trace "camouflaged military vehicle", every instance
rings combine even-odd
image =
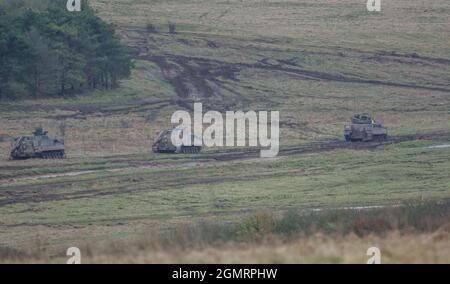
[[[346,141],[356,142],[360,141],[364,142],[375,141],[382,141],[387,140],[388,136],[388,132],[387,128],[382,125],[375,122],[370,115],[366,114],[357,114],[352,117],[352,125],[346,125],[344,131],[344,136]]]
[[[51,138],[47,135],[47,131],[45,131],[41,128],[36,128],[32,136],[25,136],[14,138],[11,144],[10,160],[25,159],[33,158],[56,159],[60,159],[65,158],[65,151],[64,140],[61,139]]]
[[[178,147],[174,146],[172,142],[171,141],[171,136],[173,131],[181,131],[178,129],[174,129],[176,130],[167,130],[163,131],[158,135],[153,144],[152,149],[154,153],[177,153],[192,154],[196,154],[200,152],[202,148],[203,147],[197,146],[184,146]],[[192,142],[194,138],[194,135],[192,135]]]

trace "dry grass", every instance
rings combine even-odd
[[[259,263],[263,264],[286,263],[363,263],[367,261],[366,250],[371,247],[378,247],[382,251],[382,263],[450,263],[450,243],[449,202],[436,204],[432,203],[419,205],[361,211],[334,210],[309,214],[290,212],[278,216],[265,212],[250,215],[238,224],[203,223],[187,226],[179,226],[175,229],[167,231],[150,231],[138,238],[123,240],[96,242],[89,241],[79,245],[84,263]],[[0,262],[37,263],[61,263],[65,261],[62,247],[58,250],[49,250],[46,242],[38,238],[28,249],[18,250],[0,246]]]
[[[192,263],[209,264],[213,263],[220,264],[244,264],[248,263],[265,264],[334,263],[346,263],[365,264],[369,257],[365,254],[370,247],[378,247],[381,251],[381,262],[395,264],[401,263],[410,264],[422,263],[433,264],[450,264],[450,233],[443,231],[430,233],[409,234],[405,235],[398,232],[392,232],[383,237],[373,235],[362,237],[351,235],[340,237],[318,234],[289,241],[283,241],[276,239],[269,240],[263,243],[250,245],[246,244],[225,244],[198,249],[174,249],[170,250],[157,248],[147,248],[143,249],[138,246],[121,247],[112,252],[115,247],[101,248],[82,248],[82,263],[109,264],[119,263],[134,264],[187,264]],[[64,251],[57,256],[53,257],[32,258],[0,259],[0,263],[63,263],[68,259],[63,257]]]
[[[383,1],[381,13],[367,13],[365,1],[355,0],[290,0],[286,1],[270,0],[234,0],[156,1],[146,0],[140,1],[118,0],[110,1],[94,0],[93,4],[103,17],[122,26],[137,26],[144,27],[148,21],[162,26],[173,20],[183,30],[234,35],[245,37],[282,37],[292,39],[305,45],[328,46],[386,50],[403,50],[438,55],[447,54],[450,25],[446,17],[449,13],[448,2],[444,0],[434,0],[430,1],[410,0]]]
[[[257,245],[231,245],[219,247],[211,247],[200,250],[180,250],[169,252],[162,250],[136,252],[131,254],[109,255],[98,255],[87,257],[86,262],[99,263],[240,263],[259,263],[263,264],[272,263],[365,263],[368,258],[365,253],[369,247],[375,246],[381,249],[383,263],[450,263],[450,232],[440,232],[425,234],[402,235],[397,232],[392,232],[385,237],[369,236],[362,238],[352,235],[338,238],[319,234],[289,242],[274,241]]]

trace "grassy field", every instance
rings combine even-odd
[[[94,162],[71,160],[72,166],[63,161],[46,161],[46,167],[39,167],[46,174],[35,179],[16,177],[1,185],[2,244],[7,247],[20,248],[32,246],[37,242],[44,242],[50,251],[55,253],[69,244],[78,245],[91,241],[120,240],[129,240],[150,230],[164,230],[198,221],[234,222],[249,213],[264,210],[279,212],[290,209],[309,210],[329,208],[399,205],[403,202],[438,201],[448,198],[450,181],[448,175],[450,149],[426,149],[434,140],[385,146],[376,150],[336,150],[331,152],[282,157],[276,160],[243,160],[216,162],[207,153],[191,159],[187,157],[150,157],[137,160],[127,157],[126,161],[101,161],[99,168],[82,168],[88,165],[93,166]],[[44,177],[50,172],[58,172],[62,169],[78,172],[91,171],[76,176]],[[24,174],[35,167],[28,165],[22,165]]]
[[[450,139],[450,20],[450,8],[446,0],[418,1],[384,1],[381,13],[367,13],[364,1],[208,1],[92,0],[92,4],[102,18],[116,25],[123,41],[127,43],[136,62],[131,79],[122,81],[121,88],[66,98],[0,102],[0,248],[15,250],[38,248],[57,258],[69,246],[133,240],[152,231],[164,231],[197,222],[234,223],[255,212],[266,210],[278,214],[287,210],[310,210],[348,207],[397,205],[406,202],[438,201],[450,198],[450,148],[430,149],[432,145],[448,144]],[[159,131],[171,127],[170,118],[174,110],[190,109],[196,100],[213,110],[280,110],[281,146],[285,151],[277,159],[259,160],[250,149],[207,149],[200,156],[150,154],[152,142]],[[257,259],[263,262],[360,262],[366,255],[335,257],[345,246],[358,251],[373,237],[344,237],[335,242],[326,234],[323,241],[333,253],[315,257],[313,237],[272,243],[265,250],[252,243],[246,250],[232,243],[226,253],[209,247],[204,252],[193,251],[181,257],[170,253],[150,260],[144,251],[137,261],[150,262],[228,262],[250,262]],[[55,161],[44,160],[8,161],[9,140],[15,136],[29,134],[39,124],[51,133],[65,138],[67,159]],[[369,112],[388,127],[393,137],[424,134],[413,139],[361,148],[342,146],[342,129],[353,113]],[[416,243],[425,244],[411,257],[392,257],[391,262],[449,262],[448,255],[436,254],[435,258],[422,253],[428,248],[440,252],[448,241],[448,234],[442,236],[435,232],[418,232],[410,236],[392,231],[392,238],[374,237],[375,242],[387,241],[385,246],[407,252]],[[306,153],[290,150],[306,147],[315,143],[339,143],[325,150],[315,146]],[[279,259],[280,254],[292,249],[303,251],[308,257]],[[176,24],[177,34],[168,33],[168,22]],[[156,25],[157,32],[148,32],[148,24]],[[107,261],[92,255],[92,262]]]
[[[349,208],[309,211],[294,209],[276,214],[268,210],[247,214],[238,222],[220,223],[208,221],[187,224],[166,230],[158,231],[153,230],[126,240],[121,239],[93,242],[89,240],[78,245],[82,252],[83,263],[360,263],[365,263],[369,258],[366,252],[375,246],[381,250],[381,263],[449,263],[448,251],[450,206],[448,200],[437,202],[404,203],[399,206],[392,207],[351,210]],[[65,259],[61,254],[52,255],[51,251],[40,242],[36,242],[36,247],[17,249],[0,247],[1,262],[64,263]]]
[[[442,232],[403,235],[399,233],[393,232],[382,237],[370,236],[359,238],[355,236],[341,237],[335,237],[319,234],[293,241],[274,241],[259,245],[233,244],[197,249],[184,249],[172,250],[153,248],[144,249],[140,246],[133,247],[129,244],[112,244],[104,245],[103,251],[85,249],[86,254],[82,254],[82,264],[120,264],[124,263],[135,264],[172,264],[176,263],[189,264],[209,264],[213,263],[222,264],[307,264],[311,263],[326,264],[365,264],[370,258],[365,254],[370,246],[377,245],[382,249],[381,264],[396,264],[400,263],[411,264],[446,264],[450,262],[448,253],[449,234]],[[0,263],[47,263],[62,264],[68,260],[64,256],[64,250],[58,256],[48,257],[26,257],[27,262],[20,258],[2,258]],[[13,255],[17,253],[10,250],[9,254]]]

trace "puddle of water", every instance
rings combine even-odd
[[[365,210],[376,209],[389,208],[398,207],[401,205],[375,205],[371,206],[363,206],[347,207],[329,208],[317,208],[311,210],[314,212],[319,212],[331,210]]]
[[[129,167],[113,169],[92,170],[84,171],[70,172],[50,174],[40,175],[36,176],[24,177],[12,178],[11,181],[16,182],[21,181],[34,180],[49,179],[61,177],[73,177],[90,174],[100,172],[118,172],[133,169],[144,169],[163,168],[186,168],[195,167],[201,164],[197,162],[193,162],[191,163],[187,163],[180,165],[174,165],[165,167],[161,167],[153,165],[148,165],[133,167]]]
[[[50,174],[37,176],[31,177],[19,178],[15,180],[34,180],[45,179],[61,177],[71,177],[88,174],[94,173],[96,171],[81,171],[79,172],[73,172],[57,174]]]
[[[444,144],[442,145],[437,145],[426,147],[429,149],[439,149],[450,148],[450,144]]]

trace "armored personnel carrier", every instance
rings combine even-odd
[[[352,117],[352,125],[346,125],[344,131],[344,136],[346,141],[356,142],[360,141],[364,142],[375,141],[382,141],[387,140],[388,136],[388,129],[381,124],[376,123],[370,115],[366,114],[357,114]]]
[[[65,149],[64,140],[60,139],[52,138],[47,135],[47,131],[45,131],[41,128],[36,128],[32,136],[23,136],[14,138],[11,144],[10,160],[13,160],[35,158],[54,159],[61,159],[65,158]]]
[[[186,146],[176,147],[171,141],[171,136],[173,131],[181,131],[176,129],[174,130],[167,130],[163,131],[158,135],[153,144],[152,149],[154,153],[177,153],[192,154],[196,154],[200,152],[202,148],[203,147],[197,146]],[[192,142],[194,138],[194,135],[192,135]]]

